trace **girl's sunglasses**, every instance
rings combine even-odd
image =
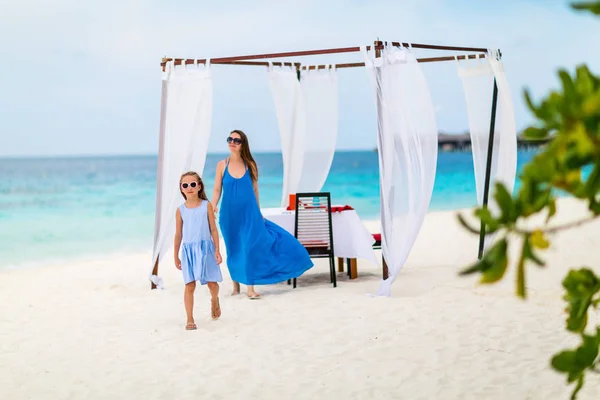
[[[242,144],[242,140],[239,138],[228,137],[227,139],[227,143],[233,143],[237,145],[241,145]]]
[[[190,182],[192,183],[182,183],[181,186],[183,189],[187,189],[188,187],[195,188],[199,185],[199,184],[195,182]]]

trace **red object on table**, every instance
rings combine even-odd
[[[348,205],[343,205],[345,206],[332,206],[331,208],[331,212],[339,212],[349,210],[354,210],[354,208]],[[290,194],[289,197],[289,204],[287,208],[288,212],[289,211],[295,210],[296,196],[295,194]],[[326,209],[325,205],[314,206],[312,205],[305,205],[304,208],[307,209]]]
[[[296,208],[296,194],[289,194],[289,203],[287,208],[288,212],[290,210],[295,210]]]
[[[332,206],[331,209],[332,212],[339,212],[349,210],[354,210],[353,207],[349,206],[350,205],[347,205],[343,206]]]

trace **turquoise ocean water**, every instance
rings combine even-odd
[[[151,250],[153,237],[157,163],[157,156],[112,156],[108,157],[84,157],[0,159],[0,268],[19,267],[63,260],[88,255]],[[376,151],[337,152],[327,181],[323,190],[332,192],[332,201],[337,204],[348,204],[354,207],[363,219],[375,219],[379,217],[378,161]],[[472,156],[470,152],[439,153],[436,179],[430,210],[446,210],[474,206],[476,201]],[[282,185],[282,162],[280,154],[259,154],[255,155],[260,171],[260,194],[262,207],[276,207],[280,204]],[[208,155],[204,174],[210,199],[216,164],[224,155]],[[518,152],[518,169],[531,158],[534,152]]]

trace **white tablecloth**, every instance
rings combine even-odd
[[[346,210],[339,212],[332,212],[332,224],[334,248],[334,256],[342,258],[360,258],[368,260],[377,266],[378,261],[372,248],[375,241],[372,235],[364,226],[355,210]],[[295,211],[288,211],[284,208],[264,208],[261,210],[264,217],[280,226],[294,235]]]

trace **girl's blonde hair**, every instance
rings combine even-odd
[[[205,189],[204,184],[199,174],[193,171],[189,171],[181,175],[179,183],[180,191],[183,197],[187,200],[186,196],[181,189],[181,187],[182,181],[184,177],[191,176],[196,178],[199,185],[198,190],[198,197],[203,200],[208,200],[208,199],[205,193]]]

